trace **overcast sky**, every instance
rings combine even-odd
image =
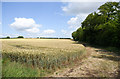
[[[3,2],[2,5],[2,35],[0,35],[1,37],[6,36],[17,37],[15,36],[21,35],[25,37],[45,37],[71,37],[71,33],[77,29],[77,28],[81,27],[81,22],[85,19],[87,15],[95,11],[97,11],[97,8],[101,5],[105,3],[106,2]]]

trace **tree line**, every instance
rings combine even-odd
[[[37,37],[37,39],[72,39],[70,38],[63,38],[51,37]],[[19,38],[25,38],[23,36],[20,36],[12,38],[13,39],[16,38],[14,39]],[[11,37],[9,36],[5,37],[1,39],[11,39]]]
[[[8,36],[3,38],[1,39],[10,39],[12,37]],[[17,36],[19,37],[14,37],[17,38],[25,38],[22,36]]]
[[[75,41],[85,42],[87,43],[100,45],[105,46],[111,46],[120,47],[120,4],[117,2],[108,2],[104,4],[99,7],[97,12],[94,12],[88,15],[85,20],[81,23],[81,27],[77,29],[77,30],[72,33],[72,36]]]

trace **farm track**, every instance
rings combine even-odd
[[[116,77],[120,76],[120,71],[118,71],[120,67],[119,66],[120,62],[119,64],[120,60],[120,56],[118,56],[112,52],[107,51],[105,50],[92,47],[87,46],[86,49],[88,54],[89,52],[90,54],[90,56],[88,58],[84,59],[76,64],[75,63],[74,67],[66,68],[62,70],[56,71],[52,77]]]

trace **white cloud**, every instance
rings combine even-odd
[[[30,33],[30,32],[33,33],[38,33],[40,30],[36,27],[32,27],[34,28],[26,29],[26,31]]]
[[[74,2],[62,3],[65,5],[61,7],[63,11],[66,15],[72,16],[67,22],[69,29],[67,30],[61,30],[61,32],[65,35],[63,36],[67,36],[71,37],[71,33],[75,30],[77,30],[80,26],[81,28],[81,22],[83,22],[87,16],[91,13],[98,10],[96,9],[105,2],[76,2],[72,1]]]
[[[61,31],[63,35],[63,37],[71,37],[71,35],[74,30],[66,30],[62,29]]]
[[[11,24],[10,25],[11,27],[19,31],[22,31],[31,33],[35,33],[39,32],[39,27],[41,27],[41,25],[40,24],[36,24],[34,20],[31,18],[16,18],[14,19],[15,21]]]
[[[95,10],[96,12],[99,7],[100,6],[105,2],[67,2],[69,3],[65,4],[66,5],[62,7],[62,9],[65,13],[65,14],[69,15],[73,15],[73,17],[69,19],[67,23],[70,28],[75,29],[75,30],[81,26],[81,22],[83,22],[87,16],[88,15],[93,12],[94,12]]]
[[[75,16],[77,17],[73,17],[67,22],[70,28],[74,28],[82,26],[81,25],[79,16]]]
[[[68,33],[67,31],[62,29],[61,32],[65,35],[69,34]]]
[[[68,4],[62,7],[62,10],[67,14],[71,15],[84,14],[88,14],[97,10],[98,7],[102,4],[104,3],[102,2],[69,2]]]
[[[85,19],[87,15],[85,14],[78,14],[80,15],[76,15],[75,17],[70,18],[70,20],[66,23],[68,24],[70,28],[75,28],[76,29],[80,27],[81,26],[81,22]]]
[[[51,29],[46,29],[48,30],[44,30],[43,33],[44,34],[54,34],[55,32],[55,31]]]

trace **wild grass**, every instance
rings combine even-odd
[[[49,72],[54,71],[61,68],[69,65],[81,59],[86,55],[85,51],[85,47],[79,44],[74,44],[74,41],[62,39],[2,39],[2,51],[3,59],[6,58],[10,59],[10,62],[14,63],[15,62],[19,63],[18,65],[17,63],[15,67],[18,67],[19,65],[20,64],[25,64],[26,68],[27,67],[31,66],[31,68],[38,68],[38,70],[41,70]],[[10,68],[7,68],[3,69],[3,77],[5,73],[4,71],[7,70],[11,71],[11,69]],[[13,65],[15,64],[10,64]],[[16,70],[19,71],[21,70]],[[37,72],[32,72],[35,73]],[[40,74],[39,75],[40,77]]]
[[[5,77],[37,77],[39,73],[38,72],[37,68],[33,68],[29,67],[31,66],[27,67],[23,64],[21,64],[18,62],[9,62],[11,61],[7,58],[5,58],[3,59],[3,63],[2,68],[3,66],[2,71],[2,76]]]

